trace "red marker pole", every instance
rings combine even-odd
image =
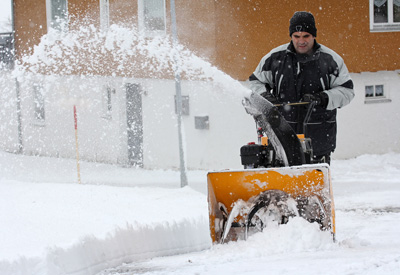
[[[78,137],[77,120],[77,114],[76,105],[74,105],[74,122],[75,132],[76,150],[77,168],[78,181],[79,185],[81,183],[80,170],[79,154],[78,145]]]

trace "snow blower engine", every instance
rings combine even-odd
[[[262,127],[258,127],[257,131],[258,135],[258,144],[254,142],[250,142],[246,145],[242,146],[240,149],[241,162],[245,169],[259,168],[282,167],[286,165],[276,158],[276,153],[272,144],[268,144],[268,137],[263,135]],[[312,146],[310,138],[305,138],[305,134],[297,134],[298,139],[300,140],[303,152],[306,160],[306,164],[313,164],[313,153]]]

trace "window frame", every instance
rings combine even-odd
[[[107,31],[109,28],[110,23],[109,6],[109,0],[99,0],[100,8],[100,29],[103,31]]]
[[[47,25],[47,29],[50,30],[50,29],[55,30],[61,32],[67,32],[69,28],[68,9],[68,0],[57,0],[60,1],[65,2],[65,11],[64,18],[60,18],[59,20],[61,21],[57,22],[53,17],[54,17],[53,10],[53,1],[55,0],[46,0],[46,9]]]
[[[138,23],[139,31],[150,37],[159,36],[165,36],[166,34],[166,2],[165,0],[161,0],[163,3],[163,17],[164,29],[162,30],[156,30],[146,29],[145,18],[145,14],[144,9],[146,0],[138,0]]]
[[[395,22],[393,21],[394,13],[393,6],[394,0],[387,0],[388,12],[388,22],[386,23],[375,23],[374,20],[374,4],[375,0],[369,0],[369,8],[370,28],[370,32],[395,32],[400,31],[400,22]]]

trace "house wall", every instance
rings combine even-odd
[[[400,32],[389,32],[371,33],[369,29],[369,1],[363,0],[326,1],[322,0],[307,0],[299,1],[287,0],[265,1],[259,0],[245,1],[217,0],[215,4],[217,33],[216,40],[217,54],[216,66],[236,79],[246,80],[252,73],[263,56],[277,46],[289,42],[289,20],[295,11],[302,10],[311,12],[315,16],[317,31],[317,41],[334,50],[343,57],[350,72],[356,73],[363,72],[373,72],[385,70],[391,71],[400,69],[400,52],[397,47],[400,40]]]
[[[228,167],[241,167],[240,158],[240,147],[250,141],[256,141],[255,121],[244,110],[241,103],[243,94],[241,90],[235,89],[234,85],[224,88],[211,82],[189,81],[182,81],[182,94],[189,97],[190,114],[182,117],[185,158],[187,167],[193,169],[220,169]],[[179,168],[178,139],[177,119],[175,114],[174,107],[175,82],[167,80],[159,80],[155,81],[143,80],[141,84],[147,95],[144,98],[144,110],[145,153],[145,166],[153,168],[167,167],[172,168]],[[209,129],[195,129],[195,116],[209,116]],[[228,87],[233,87],[230,91]]]
[[[19,78],[19,90],[21,101],[21,115],[23,154],[30,155],[71,158],[76,158],[76,151],[73,109],[76,105],[78,122],[78,149],[81,160],[128,165],[126,95],[126,83],[139,84],[142,94],[143,133],[143,163],[145,168],[166,169],[179,167],[178,131],[174,100],[175,92],[175,82],[171,80],[130,79],[95,77],[82,78],[73,76],[63,77],[36,75],[25,75],[24,79]],[[182,94],[189,97],[190,113],[182,118],[186,164],[189,169],[202,169],[234,167],[240,168],[239,150],[242,145],[256,140],[255,125],[253,120],[244,110],[241,103],[243,90],[234,90],[236,85],[227,85],[233,89],[227,89],[212,82],[190,81],[182,81]],[[2,90],[2,103],[4,107],[0,113],[0,148],[13,153],[18,151],[18,134],[15,81],[10,74],[8,79],[1,78],[2,87],[8,86]],[[45,101],[45,121],[35,120],[33,88],[34,83],[43,85]],[[103,91],[108,86],[116,90],[112,95],[112,111],[109,117],[105,116]],[[209,116],[209,129],[195,129],[195,116]]]
[[[46,12],[46,0],[39,1],[19,0],[14,0],[13,3],[14,19],[15,41],[15,46],[16,56],[18,60],[24,55],[32,53],[33,47],[38,44],[39,44],[41,36],[47,33]]]
[[[15,85],[17,80],[10,75],[1,78],[2,90],[2,103],[4,107],[0,117],[2,149],[11,152],[18,152],[18,132],[16,99],[17,89],[20,95],[21,109],[21,127],[23,150],[24,154],[56,157],[75,158],[76,154],[74,119],[73,106],[77,107],[78,121],[79,152],[82,159],[93,161],[117,163],[126,163],[126,156],[120,153],[124,148],[120,148],[125,142],[121,142],[126,136],[126,124],[121,126],[120,121],[126,121],[125,100],[121,93],[112,94],[113,109],[109,120],[105,115],[104,108],[104,89],[109,83],[107,79],[101,78],[59,77],[28,74],[18,78],[18,86]],[[38,120],[35,116],[35,103],[33,85],[42,85],[44,93],[45,120]],[[117,81],[116,85],[120,85]]]
[[[14,17],[15,39],[15,46],[16,54],[19,59],[25,55],[31,54],[34,49],[34,46],[39,44],[42,36],[48,32],[47,24],[46,3],[47,0],[13,0]],[[99,25],[99,0],[87,0],[83,1],[75,0],[68,0],[68,11],[71,19],[70,22],[72,26],[76,22],[85,20],[85,24],[93,24],[98,27]]]
[[[219,65],[216,60],[218,38],[219,34],[217,30],[218,28],[218,13],[217,9],[219,8],[215,0],[204,0],[200,1],[188,0],[175,0],[176,5],[177,29],[179,42],[187,47],[202,58],[212,63],[218,67]],[[169,8],[170,2],[166,0],[167,10],[167,20],[170,12]],[[167,26],[170,27],[170,21],[167,21]]]
[[[19,147],[18,132],[17,104],[17,99],[15,85],[15,80],[9,72],[5,71],[0,71],[0,106],[2,106],[0,109],[0,148],[7,151],[12,152],[18,152]]]
[[[400,69],[400,54],[397,43],[400,39],[400,32],[369,32],[369,1],[361,0],[352,1],[348,0],[337,2],[322,0],[317,1],[313,0],[293,1],[288,0],[266,1],[258,0],[244,1],[222,0],[207,0],[201,1],[189,0],[176,0],[176,9],[179,41],[194,52],[234,78],[243,81],[253,72],[259,61],[267,52],[279,45],[288,42],[290,38],[288,32],[289,20],[295,11],[304,10],[312,12],[316,19],[317,31],[317,41],[339,53],[344,59],[349,71],[354,73],[365,72],[373,72],[385,70],[392,71]],[[33,51],[33,46],[38,44],[41,36],[47,32],[45,0],[14,0],[16,35],[17,57]],[[85,24],[92,24],[99,28],[99,0],[68,0],[68,7],[72,28],[76,28],[75,23],[83,24],[81,19],[86,18]],[[110,4],[110,24],[120,24],[126,26],[138,26],[138,14],[137,1],[113,0]],[[170,2],[166,0],[167,33],[171,33],[170,26]],[[102,75],[109,75],[116,69],[111,65],[108,70],[96,73]],[[106,65],[110,61],[105,57],[102,62]],[[171,78],[170,74],[163,78]]]
[[[179,39],[181,44],[190,47],[193,52],[210,61],[215,60],[215,19],[214,0],[205,0],[203,1],[176,1],[176,13]],[[24,57],[31,55],[35,50],[35,46],[39,45],[43,35],[48,34],[46,11],[46,0],[14,0],[16,51],[16,56],[22,63]],[[173,79],[173,75],[169,72],[153,74],[135,68],[122,72],[115,69],[120,65],[112,61],[110,56],[99,51],[95,54],[95,49],[85,48],[76,49],[82,66],[76,66],[66,74],[64,68],[70,64],[64,61],[65,56],[59,59],[56,70],[54,67],[41,66],[40,74],[60,74],[77,75],[86,74],[107,76],[114,75],[120,76]],[[73,0],[68,0],[69,30],[73,31],[83,27],[92,25],[99,30],[100,26],[100,11],[99,0],[87,0],[83,1]],[[109,5],[109,11],[110,25],[115,24],[128,28],[138,28],[138,4],[136,0],[129,1],[125,0],[110,0]],[[170,35],[171,31],[170,1],[166,0],[166,30]],[[93,56],[96,56],[96,61],[102,69],[88,72],[86,64],[93,62]],[[138,56],[134,59],[142,60],[142,56]],[[149,62],[144,59],[142,63]]]
[[[400,127],[398,127],[400,119],[400,113],[399,109],[400,103],[400,71],[383,71],[381,72],[368,72],[351,75],[355,85],[355,91],[356,95],[352,102],[347,106],[338,110],[338,132],[337,149],[332,157],[341,159],[354,157],[363,154],[380,154],[390,152],[400,152]],[[365,94],[365,85],[369,85],[373,84],[384,84],[388,100],[382,102],[371,100],[366,103]]]

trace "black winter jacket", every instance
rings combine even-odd
[[[336,134],[337,130],[336,117],[336,109],[346,105],[354,98],[353,84],[346,66],[345,65],[342,58],[333,51],[315,41],[314,48],[314,54],[310,56],[296,54],[293,44],[291,43],[283,45],[274,49],[263,58],[254,72],[250,77],[251,90],[264,96],[271,101],[275,100],[279,103],[299,102],[305,93],[313,94],[321,92],[325,92],[329,96],[328,104],[325,108],[318,106],[313,111],[305,134],[312,139],[314,155],[318,156],[328,154],[334,151],[336,147]],[[307,106],[301,105],[299,106],[290,106],[280,107],[280,111],[284,117],[298,134],[303,132],[303,122],[306,114]]]

